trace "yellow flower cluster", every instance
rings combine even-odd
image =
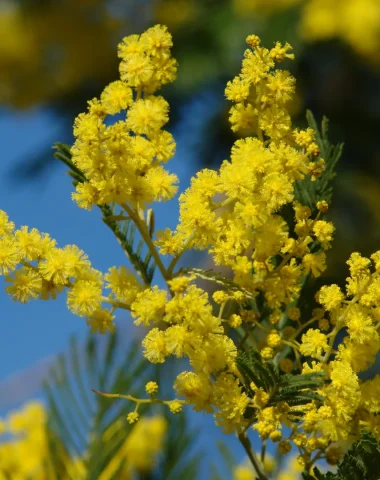
[[[49,472],[49,462],[48,441],[46,433],[46,413],[43,405],[35,400],[23,405],[20,409],[10,412],[5,419],[0,420],[0,435],[6,438],[0,444],[0,480],[35,480],[48,480],[60,472]],[[110,480],[114,478],[116,472],[126,480],[134,478],[136,473],[146,474],[152,471],[156,465],[157,457],[162,449],[167,429],[167,422],[163,416],[157,415],[144,418],[128,433],[124,442],[99,476],[99,480]],[[86,454],[82,457],[64,458],[68,476],[62,478],[86,479],[87,475],[84,459]],[[104,434],[104,439],[125,427],[123,420],[119,419]]]
[[[120,66],[120,80],[113,82],[105,88],[100,97],[89,102],[87,113],[80,114],[75,121],[74,128],[75,143],[72,149],[72,161],[85,176],[86,181],[77,185],[73,198],[81,208],[91,209],[92,205],[100,205],[113,202],[120,204],[129,203],[142,206],[158,200],[165,201],[173,197],[177,190],[177,177],[167,172],[163,166],[175,153],[175,143],[171,134],[163,128],[168,120],[169,105],[163,97],[154,94],[161,86],[173,81],[176,76],[176,62],[171,56],[172,39],[166,28],[157,25],[140,36],[134,35],[125,38],[119,46]],[[117,116],[110,121],[110,116]]]
[[[152,363],[161,364],[170,356],[187,358],[190,368],[177,376],[173,384],[178,398],[167,400],[157,399],[158,386],[154,381],[145,385],[148,398],[142,399],[116,393],[97,392],[111,398],[126,398],[137,405],[127,418],[131,425],[139,420],[138,407],[144,403],[163,403],[176,415],[186,403],[198,411],[211,413],[226,433],[236,432],[244,447],[249,450],[247,431],[251,426],[263,440],[278,443],[279,453],[286,455],[295,445],[299,452],[299,462],[308,471],[319,457],[335,463],[341,454],[340,445],[358,436],[362,427],[368,428],[380,437],[379,409],[380,376],[362,382],[357,374],[372,365],[380,348],[380,252],[368,259],[354,252],[349,261],[350,272],[345,295],[337,285],[323,286],[316,297],[321,307],[313,309],[311,316],[299,301],[306,279],[320,276],[325,269],[326,251],[330,248],[334,233],[334,225],[323,218],[329,204],[322,198],[314,205],[304,206],[297,199],[295,186],[309,185],[323,174],[325,162],[320,154],[314,129],[294,130],[287,104],[294,92],[295,80],[289,72],[276,68],[281,61],[294,58],[290,45],[277,43],[270,50],[260,46],[260,38],[249,35],[240,74],[227,84],[226,95],[233,104],[230,117],[232,128],[252,135],[234,142],[230,160],[225,160],[217,171],[207,169],[200,171],[180,198],[179,223],[175,231],[153,232],[147,224],[147,205],[156,200],[166,200],[175,193],[174,180],[161,166],[175,152],[171,135],[161,129],[168,118],[168,107],[163,98],[152,95],[161,85],[175,79],[175,62],[170,58],[171,38],[165,27],[155,26],[140,36],[127,37],[119,47],[121,80],[106,87],[100,99],[90,102],[88,113],[79,116],[73,128],[77,139],[72,150],[75,169],[84,177],[73,196],[80,206],[90,208],[94,204],[115,203],[127,214],[113,217],[114,222],[127,220],[134,223],[165,281],[166,289],[141,280],[124,266],[113,267],[104,275],[91,267],[86,255],[76,246],[58,248],[50,236],[23,227],[17,231],[4,212],[0,212],[0,273],[7,276],[8,292],[14,300],[25,302],[34,298],[52,298],[67,288],[67,304],[70,311],[86,318],[92,329],[101,333],[113,329],[113,315],[116,307],[130,310],[135,323],[149,329],[142,343],[145,357]],[[319,373],[320,385],[317,392],[304,392],[304,401],[297,403],[275,399],[280,390],[278,384],[264,389],[255,378],[248,386],[238,367],[238,354],[254,347],[259,358],[254,361],[263,369],[280,370],[282,378]],[[195,269],[176,269],[179,259],[189,249],[204,250],[227,275]],[[212,295],[195,283],[198,277],[215,284],[217,289]],[[116,114],[126,109],[126,119],[110,125],[104,121],[106,116]],[[173,257],[166,266],[159,253]],[[339,344],[338,335],[342,330],[348,334]]]
[[[324,308],[322,314],[325,318],[327,334],[322,333],[319,329],[310,329],[302,337],[300,352],[316,359],[312,367],[314,371],[325,370],[331,381],[320,390],[325,399],[324,405],[318,408],[314,405],[306,414],[304,426],[305,431],[320,432],[322,440],[342,441],[358,433],[361,428],[367,428],[379,435],[379,421],[376,414],[380,409],[380,374],[367,381],[359,381],[358,373],[366,370],[373,365],[380,350],[380,337],[379,333],[380,321],[380,252],[376,252],[370,259],[362,256],[358,253],[353,253],[348,261],[351,276],[347,278],[346,296],[337,285],[323,286],[318,295],[319,301]],[[344,330],[347,334],[336,348],[336,336]],[[305,364],[304,368],[307,372],[310,367]],[[329,361],[334,352],[334,361]],[[370,263],[375,264],[372,272]]]
[[[43,472],[43,464],[46,458],[47,452],[47,440],[45,431],[46,415],[43,406],[38,402],[33,401],[26,404],[19,410],[11,412],[5,419],[0,421],[0,435],[7,435],[7,439],[0,442],[0,480],[6,480],[10,478],[17,480],[25,480],[31,478],[38,480],[43,480],[46,478]]]
[[[263,471],[273,480],[301,480],[302,467],[298,462],[296,457],[290,457],[285,466],[281,466],[277,464],[272,456],[266,455],[264,464],[263,465]],[[256,474],[252,466],[247,463],[242,463],[242,464],[235,466],[233,470],[233,480],[256,480]]]
[[[116,17],[115,12],[106,7],[104,0],[94,0],[82,2],[79,9],[77,0],[67,0],[42,6],[36,3],[36,8],[26,11],[25,5],[13,0],[2,2],[0,13],[0,62],[1,78],[0,103],[19,108],[27,108],[37,104],[42,104],[62,97],[66,98],[79,89],[90,79],[102,81],[113,74],[115,66],[112,56],[114,45],[113,39],[118,35],[124,25],[125,20]],[[29,87],[24,88],[26,80]],[[98,14],[94,16],[94,8]],[[92,55],[95,50],[98,55]]]
[[[372,61],[379,62],[380,34],[380,3],[376,0],[233,0],[234,11],[244,17],[251,14],[260,15],[272,15],[284,10],[298,6],[300,11],[300,18],[298,28],[301,38],[309,42],[322,41],[338,37],[352,47],[356,52]]]
[[[380,3],[376,0],[309,0],[305,2],[302,14],[300,29],[301,36],[308,41],[315,41],[324,40],[336,37],[341,39],[353,48],[357,52],[372,61],[379,62],[380,34]]]
[[[7,287],[6,291],[14,301],[24,303],[37,298],[44,300],[54,299],[66,289],[68,309],[73,313],[86,318],[88,324],[93,331],[100,333],[114,330],[114,308],[130,308],[124,302],[130,303],[142,286],[133,274],[123,266],[119,269],[111,268],[108,273],[104,275],[92,267],[87,255],[75,245],[69,245],[62,248],[58,248],[55,241],[47,234],[41,233],[36,229],[29,229],[25,227],[15,230],[13,222],[9,221],[7,214],[0,210],[0,274],[6,276]],[[107,297],[102,295],[104,288],[110,289],[111,293]],[[109,309],[101,307],[104,301],[112,307]]]
[[[224,161],[219,171],[203,170],[193,179],[190,188],[180,196],[180,222],[175,233],[168,230],[158,233],[158,245],[162,253],[179,257],[185,249],[191,248],[210,251],[216,265],[232,268],[234,275],[234,281],[254,296],[263,291],[269,306],[274,310],[273,320],[286,305],[291,304],[299,295],[301,278],[311,271],[315,277],[325,270],[325,255],[323,251],[329,248],[334,230],[332,223],[320,219],[321,212],[313,219],[311,209],[294,202],[295,228],[296,238],[291,237],[287,223],[278,212],[283,206],[292,202],[294,198],[294,182],[312,174],[316,177],[316,165],[323,167],[323,159],[315,160],[319,153],[314,131],[310,128],[304,131],[291,129],[291,119],[285,105],[294,89],[295,80],[287,71],[273,70],[274,64],[292,56],[289,45],[281,46],[278,42],[271,51],[261,47],[259,38],[251,35],[246,41],[252,47],[246,51],[241,74],[226,86],[226,95],[230,100],[240,100],[232,109],[233,127],[242,125],[242,117],[237,121],[236,111],[250,111],[251,118],[250,125],[257,136],[238,140],[232,148],[231,159]],[[273,260],[274,256],[282,260],[276,264]],[[245,93],[244,100],[239,94],[243,89]]]

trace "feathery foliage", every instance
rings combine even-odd
[[[287,402],[289,406],[303,405],[308,403],[313,400],[322,399],[315,391],[323,381],[323,374],[311,373],[313,374],[301,374],[295,375],[290,373],[281,375],[275,363],[270,361],[264,363],[258,350],[252,347],[247,351],[239,352],[237,360],[237,364],[244,381],[245,388],[250,394],[254,394],[250,385],[252,381],[257,387],[261,388],[270,394],[269,406],[282,402]]]
[[[315,214],[316,208],[316,202],[323,200],[330,204],[332,197],[332,182],[336,175],[336,167],[343,151],[343,144],[332,145],[329,140],[328,135],[328,128],[329,120],[325,117],[323,117],[320,128],[318,125],[311,111],[307,111],[306,115],[309,127],[313,129],[316,133],[316,139],[320,152],[319,158],[324,159],[325,163],[325,171],[314,181],[308,178],[296,182],[294,187],[295,199],[303,205],[308,206]]]
[[[378,480],[380,469],[380,441],[375,438],[370,431],[363,431],[360,439],[355,442],[338,466],[337,473],[328,472],[326,473],[321,473],[317,467],[314,468],[314,477],[307,473],[303,473],[304,480],[313,480],[311,479],[323,480]]]
[[[54,472],[54,478],[75,480],[81,478],[70,458],[81,458],[81,467],[86,473],[84,479],[97,480],[111,462],[119,461],[118,468],[113,478],[118,478],[116,473],[123,468],[125,460],[122,447],[126,439],[134,427],[128,423],[125,418],[132,405],[124,400],[115,401],[91,392],[91,388],[116,392],[131,392],[140,398],[146,396],[144,386],[146,382],[154,377],[154,370],[151,364],[138,355],[138,342],[133,343],[126,352],[120,347],[118,334],[108,335],[106,342],[99,342],[99,337],[89,335],[84,349],[79,346],[74,336],[71,340],[69,355],[61,355],[51,370],[44,387],[47,398],[48,420],[48,460],[45,465],[48,472]],[[165,472],[160,478],[196,478],[201,457],[200,453],[190,453],[198,432],[189,426],[185,413],[175,417],[168,414],[166,418],[168,429],[165,442],[162,446],[157,472]],[[144,405],[140,405],[139,414],[145,413]]]

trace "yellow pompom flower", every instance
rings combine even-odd
[[[167,300],[167,294],[165,290],[161,290],[156,286],[138,293],[137,293],[136,297],[131,306],[131,315],[135,320],[135,324],[138,325],[142,324],[147,326],[152,323],[156,323],[163,319],[165,312]]]
[[[341,304],[344,299],[344,295],[338,285],[333,284],[329,286],[323,286],[320,290],[318,295],[318,299],[319,303],[323,305],[328,311],[332,311],[338,308]]]
[[[114,333],[115,329],[115,326],[113,322],[115,318],[109,309],[97,308],[91,315],[86,318],[86,323],[91,327],[91,331],[95,333],[104,334],[108,332]]]
[[[326,201],[322,200],[323,201],[318,201],[316,205],[318,210],[323,213],[326,213],[328,211],[329,207],[328,203]]]
[[[156,133],[158,131],[167,123],[169,106],[163,97],[159,96],[148,96],[133,103],[130,109],[128,110],[127,123],[128,128],[137,134],[145,134],[149,136]]]
[[[301,355],[310,356],[317,358],[321,356],[322,352],[326,350],[328,346],[327,341],[326,335],[322,333],[317,329],[309,329],[306,333],[302,335],[302,342],[300,348]]]
[[[171,34],[168,31],[167,27],[163,25],[157,25],[144,32],[141,36],[141,43],[143,44],[153,57],[161,56],[166,55],[173,45],[172,38]]]
[[[157,383],[153,381],[151,381],[147,383],[145,387],[146,392],[150,395],[153,395],[157,393],[159,388]]]
[[[313,230],[313,232],[318,241],[321,243],[324,248],[329,248],[331,242],[333,237],[333,234],[335,230],[335,228],[331,222],[327,222],[322,220],[319,220],[314,223]]]
[[[166,346],[165,336],[164,332],[156,328],[151,329],[143,340],[142,345],[144,349],[144,355],[150,362],[155,363],[163,363],[165,360],[168,353]]]
[[[204,375],[199,375],[193,372],[182,372],[177,377],[174,383],[174,388],[179,396],[184,396],[186,403],[192,404],[195,411],[201,411],[212,412],[213,410],[211,405],[212,399],[211,397],[212,393],[212,386],[208,377]]]
[[[89,281],[77,281],[68,292],[67,297],[67,303],[69,310],[78,315],[83,317],[90,316],[101,306],[102,298],[102,289],[97,283]]]
[[[319,254],[312,254],[310,253],[305,255],[302,260],[303,265],[305,268],[305,273],[311,272],[314,277],[319,277],[326,269],[326,254],[323,252]]]
[[[189,331],[188,328],[183,325],[174,325],[165,330],[165,337],[166,347],[169,354],[174,355],[179,358],[184,356],[189,353],[193,349],[200,346],[201,341],[199,336],[194,333]]]
[[[11,237],[5,237],[0,239],[0,275],[6,275],[11,272],[12,272],[16,269],[18,264],[20,260],[20,255],[19,250]]]
[[[5,211],[0,210],[0,238],[3,237],[8,236],[13,232],[14,228],[14,223],[10,221],[8,216]]]
[[[15,271],[13,275],[6,277],[6,281],[12,285],[6,287],[6,292],[10,295],[13,300],[25,303],[32,299],[34,299],[38,297],[42,290],[42,278],[38,273],[31,269],[26,267],[22,267],[21,269]]]
[[[266,340],[268,346],[274,349],[280,346],[281,342],[281,338],[277,330],[273,330],[269,332],[269,333]]]
[[[182,409],[182,404],[181,402],[177,400],[174,400],[170,402],[169,401],[168,405],[171,413],[176,414],[177,414],[181,413]]]
[[[106,288],[111,289],[112,294],[114,295],[116,299],[126,303],[131,304],[135,299],[137,295],[143,288],[142,286],[132,271],[128,270],[125,266],[121,266],[119,269],[116,267],[111,267],[108,272],[104,277],[106,281]]]
[[[228,82],[225,90],[225,94],[227,99],[236,103],[242,102],[248,98],[249,92],[249,83],[248,83],[238,76],[233,79],[233,80]]]
[[[75,275],[81,267],[89,265],[88,264],[87,258],[82,251],[75,246],[68,246],[63,249],[53,248],[47,253],[43,261],[38,266],[40,272],[44,279],[58,285],[63,285],[67,283],[69,279]]]
[[[15,232],[15,244],[19,251],[21,257],[26,260],[30,261],[35,260],[40,257],[43,252],[42,245],[42,239],[40,234],[37,229],[32,229],[28,232],[28,227],[24,226]]]
[[[238,328],[242,323],[242,319],[240,315],[236,314],[232,314],[230,317],[228,322],[231,327],[234,328]]]
[[[140,87],[145,85],[149,83],[154,73],[154,68],[149,58],[142,54],[135,54],[135,55],[127,57],[127,59],[121,62],[119,67],[120,75],[121,80],[125,81],[130,87]]]
[[[274,357],[274,353],[273,349],[269,347],[266,347],[262,349],[260,353],[261,353],[261,357],[265,360],[269,360],[273,358]]]
[[[131,88],[125,83],[121,81],[116,81],[109,84],[103,91],[101,95],[101,102],[104,109],[106,113],[110,115],[114,115],[118,113],[122,110],[126,109],[132,104],[133,98],[133,93]]]
[[[350,271],[350,275],[353,277],[357,277],[370,274],[369,273],[369,269],[371,264],[370,258],[362,257],[359,252],[355,252],[350,255],[349,261],[345,262],[349,265]]]
[[[127,420],[129,424],[133,424],[137,422],[139,419],[139,414],[136,412],[130,412],[127,416]]]

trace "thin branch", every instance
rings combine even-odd
[[[268,478],[265,473],[256,456],[252,449],[252,447],[250,441],[246,435],[245,433],[241,433],[237,436],[240,442],[244,448],[250,461],[252,464],[256,472],[257,478],[259,480],[268,480]]]

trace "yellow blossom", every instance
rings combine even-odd
[[[158,385],[156,382],[152,381],[151,381],[147,383],[145,387],[146,392],[150,395],[153,395],[158,392]]]
[[[326,335],[322,333],[317,329],[309,329],[306,333],[302,335],[302,342],[300,347],[300,351],[303,355],[310,356],[317,358],[321,356],[322,352],[327,349],[327,340]]]

